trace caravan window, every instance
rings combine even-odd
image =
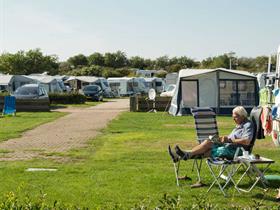
[[[116,82],[112,83],[111,81],[110,84],[110,88],[113,90],[119,90],[120,84],[121,83]]]
[[[162,82],[156,82],[156,86],[158,87],[162,86]]]
[[[245,80],[220,80],[220,85],[219,83],[220,89],[220,106],[233,106],[240,105],[244,106],[249,105],[249,106],[256,105],[255,92],[255,81]]]
[[[129,92],[133,91],[133,86],[132,82],[127,82],[127,92]]]

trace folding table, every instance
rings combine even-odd
[[[245,156],[241,156],[237,157],[237,159],[240,163],[240,167],[241,165],[245,170],[242,175],[236,183],[237,188],[241,191],[245,192],[249,192],[260,182],[263,186],[265,188],[267,187],[268,183],[265,179],[264,176],[265,172],[269,169],[270,165],[274,163],[276,161],[263,157],[258,158],[260,159],[250,158],[253,156],[243,157]],[[252,185],[247,189],[244,189],[238,186],[244,178],[246,175],[253,181],[254,181]],[[263,168],[260,168],[260,166],[263,166]]]

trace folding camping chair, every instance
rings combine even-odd
[[[209,135],[218,135],[218,132],[216,118],[216,113],[209,107],[196,107],[191,109],[191,112],[195,120],[195,129],[196,127],[197,140],[199,144],[203,142],[205,140],[209,138]],[[203,185],[201,181],[200,171],[201,171],[202,162],[203,156],[199,155],[192,158],[193,160],[194,158],[192,170],[193,171],[195,167],[195,169],[197,173],[197,183],[192,186],[194,187],[198,187]],[[177,186],[179,186],[179,179],[180,159],[176,159],[173,157],[172,159],[174,168]],[[185,176],[184,179],[190,179],[189,177]]]
[[[9,114],[11,114],[15,116],[16,114],[16,101],[15,96],[5,96],[4,99],[4,105],[2,113],[2,115]]]
[[[238,156],[240,152],[240,150],[244,151],[248,151],[249,154],[251,154],[254,145],[257,138],[257,134],[261,128],[261,126],[257,126],[258,121],[260,117],[261,112],[257,115],[251,111],[250,116],[250,118],[252,122],[254,131],[253,138],[249,146],[242,146],[238,147],[235,154],[233,159],[231,160],[217,160],[210,158],[207,159],[206,162],[212,176],[213,176],[214,180],[210,186],[207,191],[208,192],[212,189],[215,184],[217,184],[220,190],[223,194],[225,197],[226,195],[225,190],[226,186],[230,183],[232,183],[234,187],[238,192],[243,191],[242,189],[238,187],[238,185],[245,175],[246,174],[248,175],[251,180],[251,176],[248,173],[254,174],[251,168],[249,169],[248,170],[249,167],[247,162],[241,162]],[[246,168],[245,172],[240,179],[236,183],[233,178],[233,177],[236,173],[242,166],[245,170]],[[219,168],[218,173],[215,173],[214,167],[218,167]],[[226,181],[222,184],[222,180]]]

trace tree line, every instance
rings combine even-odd
[[[0,56],[0,72],[5,74],[18,75],[26,75],[34,73],[39,73],[48,72],[49,75],[73,75],[80,76],[84,75],[91,76],[116,77],[133,75],[135,71],[130,71],[133,69],[164,70],[168,73],[173,72],[177,72],[181,69],[192,68],[198,69],[221,68],[244,70],[251,72],[263,72],[267,70],[268,60],[268,56],[259,56],[254,58],[246,57],[239,57],[233,52],[217,56],[205,58],[201,61],[197,61],[187,56],[175,57],[162,56],[155,59],[147,59],[139,56],[135,56],[128,58],[125,53],[121,51],[104,53],[95,52],[88,56],[80,54],[70,57],[65,61],[59,63],[58,56],[54,55],[44,55],[40,49],[34,49],[27,51],[19,51],[16,53],[2,53]],[[272,70],[275,66],[276,60],[276,56],[272,56]]]

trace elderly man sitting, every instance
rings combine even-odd
[[[205,140],[200,144],[191,149],[191,151],[183,151],[177,144],[175,147],[176,154],[172,151],[170,145],[168,148],[168,152],[175,162],[179,160],[179,157],[184,160],[187,160],[194,157],[198,155],[202,155],[205,157],[214,157],[212,158],[221,157],[225,157],[229,159],[233,159],[237,148],[241,146],[246,150],[250,147],[251,142],[253,138],[254,130],[253,125],[251,121],[247,119],[248,115],[244,107],[238,106],[233,109],[232,114],[233,119],[236,124],[236,126],[228,136],[218,137],[217,141],[213,141],[209,139]]]

